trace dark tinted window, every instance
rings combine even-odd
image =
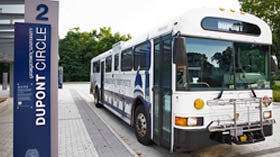
[[[124,50],[121,54],[121,70],[124,71],[131,71],[132,69],[132,64],[133,60],[132,49],[126,49],[128,50]]]
[[[112,56],[110,56],[106,58],[106,72],[111,72],[112,66]]]
[[[138,70],[139,67],[141,71],[142,70],[148,69],[149,65],[148,62],[149,60],[150,46],[149,42],[147,42],[136,46],[134,49],[134,70]]]
[[[176,74],[176,84],[177,90],[189,90],[219,89],[217,90],[226,89],[243,89],[256,88],[261,89],[266,88],[270,88],[269,50],[268,45],[261,45],[246,43],[234,43],[229,41],[225,41],[206,39],[188,37],[186,41],[187,53],[187,66],[182,67],[177,65]]]
[[[100,61],[96,61],[98,62],[94,62],[93,65],[93,69],[92,69],[94,73],[99,73],[100,71]]]
[[[114,57],[114,70],[117,71],[119,70],[119,54],[116,54]]]

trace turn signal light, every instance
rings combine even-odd
[[[175,117],[175,125],[180,126],[187,126],[187,118],[183,117]]]
[[[204,101],[201,99],[199,98],[195,100],[194,103],[194,107],[198,110],[202,109],[204,106]]]
[[[262,100],[264,105],[266,106],[264,107],[268,107],[272,102],[272,98],[268,97],[269,96],[264,96]]]
[[[175,125],[180,126],[184,126],[182,127],[189,126],[202,126],[203,124],[203,117],[179,117],[175,116]]]

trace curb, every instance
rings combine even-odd
[[[128,144],[123,141],[118,133],[108,124],[106,122],[99,113],[95,111],[93,106],[89,104],[90,103],[86,100],[88,100],[87,98],[93,99],[91,98],[93,97],[89,97],[89,95],[85,95],[79,91],[77,91],[80,95],[80,96],[84,98],[86,99],[85,100],[87,104],[90,108],[100,119],[108,128],[114,135],[122,144],[134,157],[138,157],[139,156],[132,148],[128,146]],[[84,97],[88,97],[86,98]]]

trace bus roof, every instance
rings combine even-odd
[[[97,56],[98,57],[94,60],[98,60],[97,58],[103,58],[107,56],[111,53],[115,53],[114,51],[114,47],[118,47],[119,50],[124,50],[146,41],[169,33],[175,34],[179,32],[181,35],[195,37],[208,38],[222,40],[251,43],[271,45],[272,43],[272,35],[270,27],[262,20],[255,16],[238,10],[219,8],[194,8],[189,10],[183,15],[153,29],[149,32],[140,36],[131,39],[125,42],[116,43],[112,46],[113,50],[109,50]],[[252,24],[258,27],[260,31],[259,34],[254,35],[246,33],[238,32],[232,32],[206,29],[202,27],[202,21],[206,18],[212,18],[225,19],[231,21],[236,21],[240,23],[245,23]],[[224,24],[227,28],[227,23]]]

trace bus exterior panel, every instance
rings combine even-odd
[[[91,64],[91,91],[101,104],[135,128],[136,137],[142,144],[148,144],[150,140],[159,145],[166,147],[172,151],[180,149],[193,150],[201,147],[221,143],[234,144],[247,144],[262,141],[268,136],[272,136],[272,127],[275,122],[272,116],[272,92],[270,82],[270,46],[272,42],[271,31],[267,24],[255,16],[246,13],[221,9],[203,9],[189,10],[186,14],[159,27],[145,35],[128,41],[115,44],[112,49],[92,59]],[[180,43],[180,52],[175,48],[179,37],[184,43]],[[179,62],[174,58],[185,59]],[[182,56],[177,57],[178,53]]]
[[[216,103],[213,103],[214,99],[220,92],[190,92],[189,94],[183,93],[178,93],[173,95],[176,106],[177,107],[173,107],[173,118],[175,121],[176,117],[193,118],[202,118],[201,126],[174,126],[174,148],[177,149],[193,150],[202,146],[205,146],[213,144],[216,142],[232,144],[233,140],[231,136],[236,132],[240,136],[245,130],[250,128],[254,128],[261,125],[259,122],[262,118],[264,135],[268,136],[272,135],[272,125],[275,121],[270,119],[268,120],[263,118],[263,113],[272,111],[272,106],[264,107],[262,109],[262,114],[260,114],[260,110],[259,106],[262,101],[250,102],[254,100],[247,99],[252,97],[250,92],[246,91],[236,92],[230,91],[232,92],[224,92],[223,99],[218,100]],[[205,102],[205,106],[202,110],[197,110],[194,105],[196,99],[201,99]],[[256,91],[256,95],[263,97],[267,95],[271,95],[271,90],[259,90],[261,91]],[[240,100],[239,104],[236,104],[236,111],[234,111],[234,104],[229,102],[223,102],[226,100],[230,100],[235,101],[231,98],[236,98]],[[236,127],[235,129],[234,124],[236,118]],[[263,138],[258,140],[264,140]]]
[[[183,16],[173,21],[177,23],[176,24],[174,30],[175,32],[180,31],[180,33],[189,36],[204,38],[210,38],[222,40],[226,40],[244,42],[249,42],[272,45],[272,34],[270,29],[268,25],[263,21],[255,16],[250,14],[237,11],[233,13],[229,10],[220,11],[219,9],[207,9],[203,10],[197,9],[189,11]],[[234,30],[235,27],[227,20],[234,20],[251,24],[254,24],[260,28],[260,33],[254,35],[246,33],[244,28],[241,28]],[[205,18],[218,18],[222,20],[218,20],[216,24],[214,22],[216,21],[210,21],[214,23],[208,25],[215,25],[215,30],[210,26],[204,29],[202,25]]]

